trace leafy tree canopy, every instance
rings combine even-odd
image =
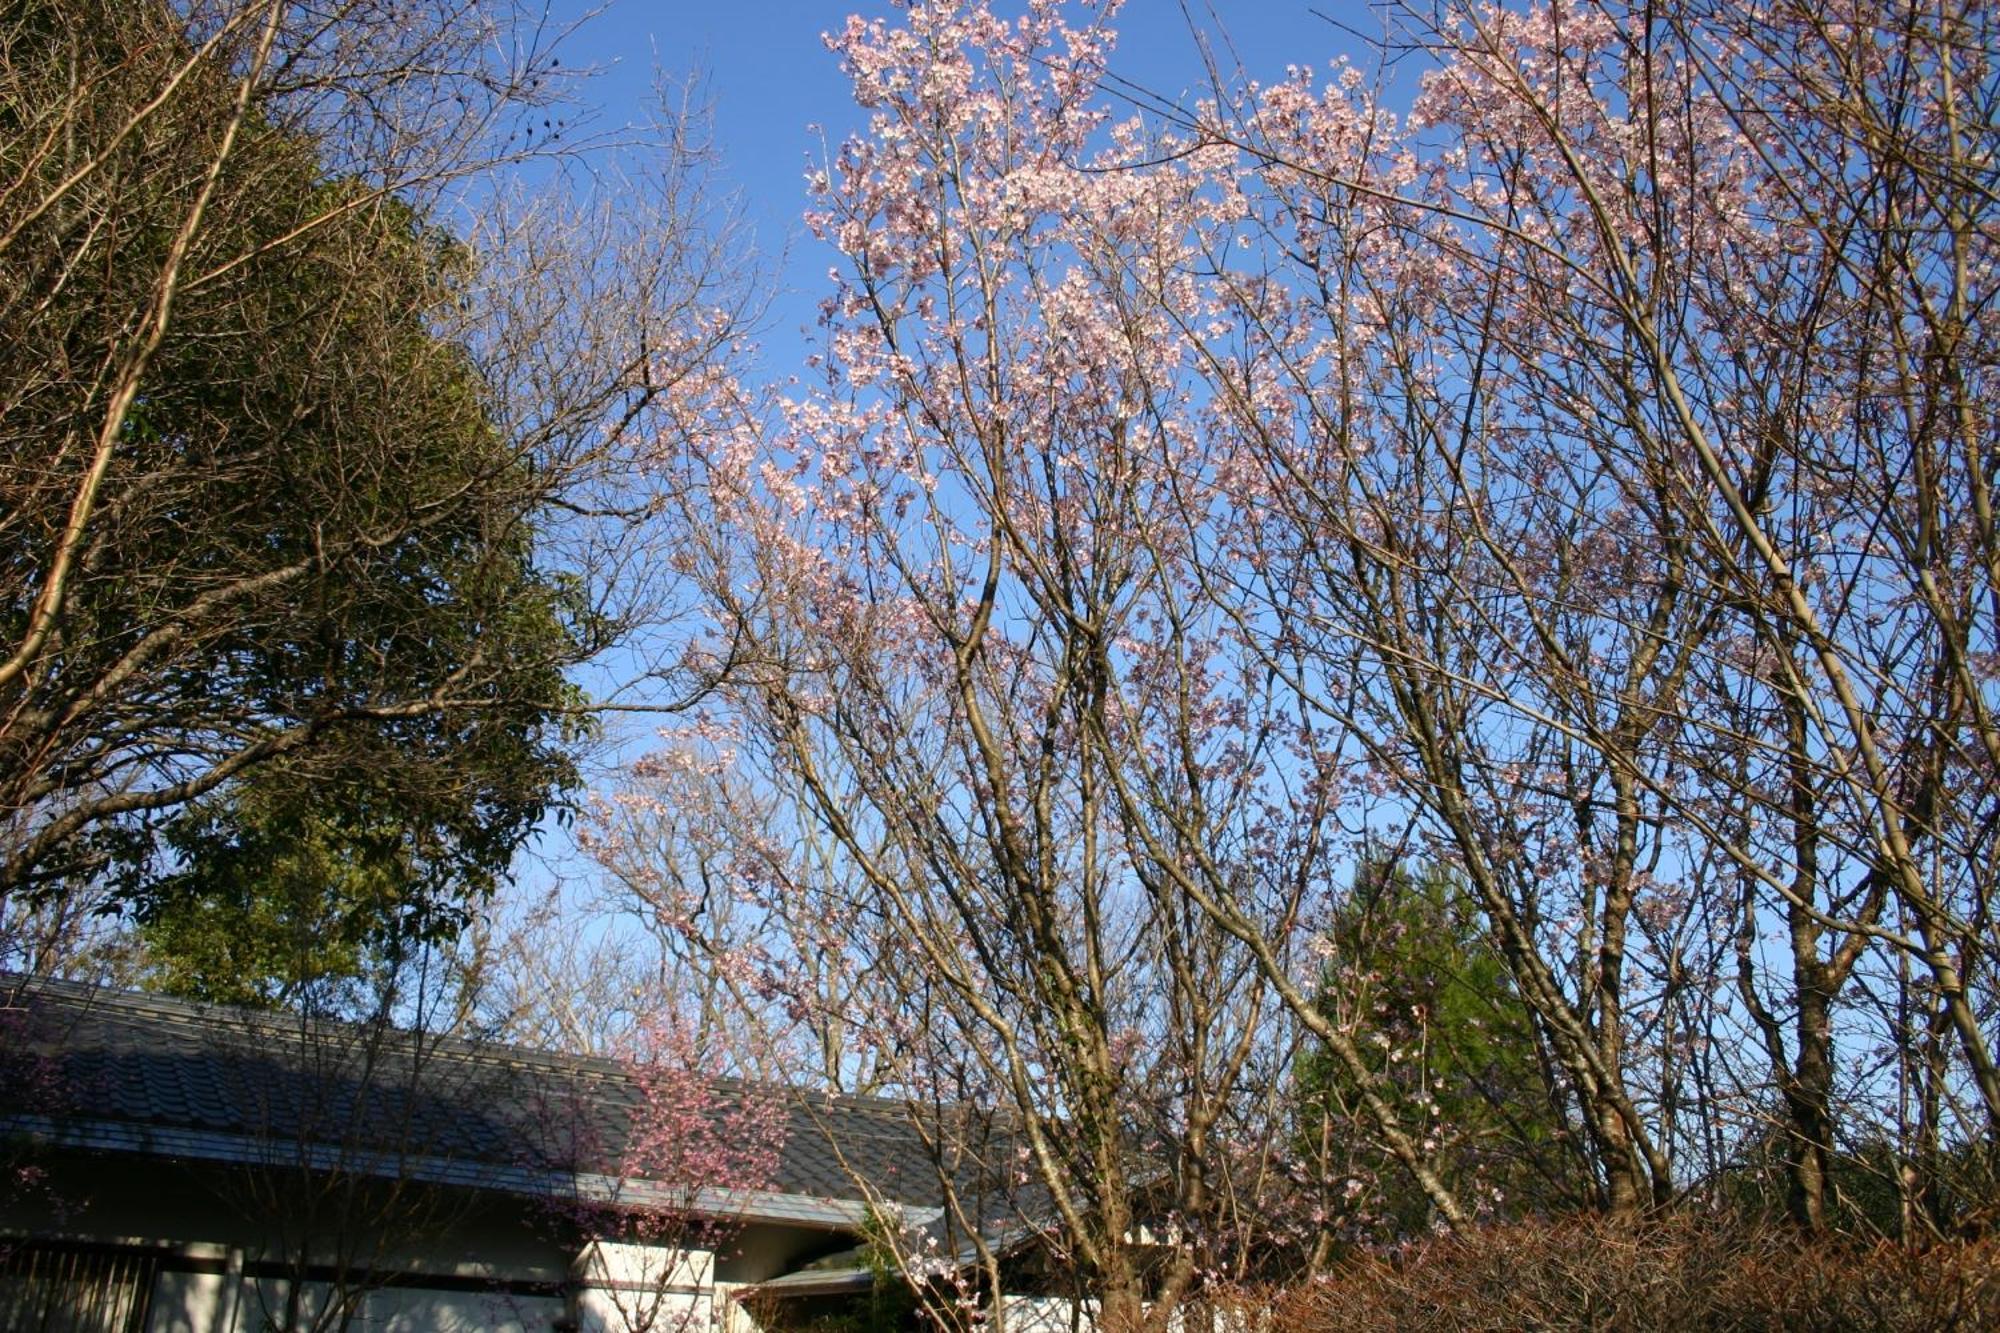
[[[429,162],[355,120],[371,81],[395,82],[364,41],[348,66],[314,69],[324,52],[281,6],[182,13],[165,5],[31,0],[0,15],[0,658],[0,895],[51,898],[94,884],[139,916],[166,985],[222,998],[279,998],[304,967],[352,968],[396,937],[449,934],[574,781],[582,697],[564,672],[603,647],[615,627],[582,578],[552,569],[539,544],[594,417],[622,400],[616,383],[564,418],[555,405],[527,425],[507,413],[506,356],[461,323],[480,273],[472,255],[433,220],[420,186],[469,170],[463,144],[439,141]],[[348,98],[299,107],[314,74]]]
[[[1360,1044],[1380,1088],[1392,1090],[1426,1128],[1435,1167],[1460,1196],[1511,1211],[1540,1192],[1559,1123],[1543,1089],[1530,1016],[1500,958],[1449,872],[1432,866],[1414,870],[1386,855],[1364,861],[1327,934],[1318,1003],[1335,1025],[1369,1034]],[[1298,1083],[1300,1148],[1336,1186],[1376,1179],[1367,1151],[1353,1152],[1366,1137],[1354,1078],[1322,1048],[1314,1047],[1301,1060]],[[1419,1234],[1426,1226],[1427,1203],[1419,1191],[1391,1173],[1377,1189],[1337,1190],[1357,1236],[1385,1228],[1398,1234]]]

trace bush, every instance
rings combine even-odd
[[[1289,1293],[1276,1306],[1274,1328],[1365,1333],[1369,1330],[1655,1330],[1936,1330],[2000,1327],[2000,1242],[1947,1243],[1921,1251],[1833,1240],[1811,1243],[1788,1230],[1680,1216],[1639,1230],[1595,1220],[1494,1227],[1422,1242],[1392,1254],[1356,1259],[1325,1280]]]

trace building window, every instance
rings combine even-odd
[[[0,1240],[0,1327],[18,1333],[142,1333],[145,1327],[158,1268],[158,1254],[149,1251],[97,1246],[32,1243],[11,1244]]]

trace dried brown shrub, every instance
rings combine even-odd
[[[1945,1243],[1921,1251],[1829,1239],[1811,1243],[1784,1229],[1685,1216],[1656,1221],[1639,1230],[1592,1219],[1480,1229],[1438,1238],[1387,1256],[1360,1257],[1323,1282],[1292,1291],[1275,1305],[1273,1327],[1362,1333],[1373,1330],[1653,1330],[1946,1330],[2000,1327],[2000,1242]]]

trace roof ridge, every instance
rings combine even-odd
[[[537,1065],[608,1077],[629,1076],[629,1065],[613,1057],[556,1051],[490,1038],[478,1038],[394,1022],[315,1015],[294,1010],[268,1010],[196,1000],[132,988],[17,973],[0,973],[0,992],[57,997],[104,1016],[119,1015],[165,1021],[214,1033],[329,1037],[342,1032],[399,1039],[426,1054],[443,1050],[484,1063]]]
[[[459,1058],[498,1065],[524,1065],[615,1081],[631,1080],[636,1065],[619,1057],[552,1050],[494,1038],[475,1037],[394,1023],[316,1016],[288,1010],[269,1010],[197,1000],[129,987],[12,972],[0,972],[0,995],[25,992],[57,995],[91,1008],[161,1020],[207,1031],[263,1032],[304,1037],[376,1030],[391,1038],[414,1039],[426,1054],[449,1051]],[[914,1109],[931,1109],[918,1099],[854,1093],[734,1075],[711,1075],[711,1084],[735,1090],[768,1090],[805,1109],[834,1109],[906,1119]]]

